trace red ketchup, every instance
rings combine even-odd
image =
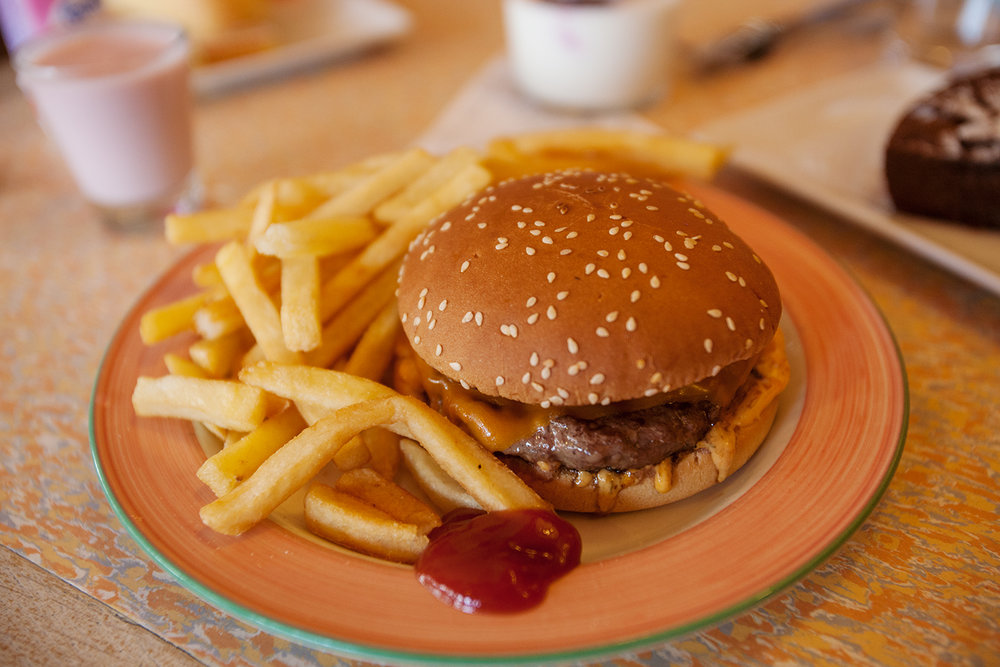
[[[436,598],[465,613],[481,612],[508,613],[525,610],[539,604],[545,596],[550,584],[576,567],[580,563],[581,537],[573,526],[552,512],[539,509],[506,510],[486,513],[479,510],[459,509],[446,514],[442,525],[429,534],[430,542],[415,566],[418,579]]]

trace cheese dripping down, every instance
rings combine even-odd
[[[407,356],[419,378],[431,406],[462,427],[488,449],[495,452],[504,451],[518,441],[528,437],[557,416],[568,415],[581,419],[594,419],[611,414],[642,410],[664,404],[707,400],[721,407],[728,405],[746,380],[757,360],[757,356],[725,366],[718,374],[687,386],[653,396],[603,405],[543,407],[485,395],[443,375],[421,360],[410,348]]]

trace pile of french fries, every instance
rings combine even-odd
[[[253,527],[299,489],[306,489],[303,515],[310,531],[348,549],[399,562],[414,562],[428,543],[428,533],[441,522],[442,514],[459,506],[491,510],[549,506],[475,440],[420,400],[420,387],[401,378],[396,351],[403,342],[395,301],[398,265],[411,242],[429,222],[492,183],[496,171],[516,172],[519,165],[539,166],[547,151],[583,154],[618,151],[658,165],[667,174],[710,176],[722,163],[724,150],[694,142],[603,130],[578,130],[534,134],[496,142],[484,153],[463,147],[438,158],[419,148],[377,156],[335,171],[267,181],[234,206],[166,218],[166,238],[173,244],[220,244],[213,261],[193,270],[197,293],[144,313],[140,323],[141,339],[149,346],[193,330],[198,338],[184,352],[166,352],[164,376],[138,378],[131,401],[138,416],[181,418],[202,424],[222,445],[196,472],[217,498],[200,509],[203,523],[222,534],[238,535]],[[417,485],[408,490],[400,481],[405,472]],[[333,485],[317,480],[333,467]]]

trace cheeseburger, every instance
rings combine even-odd
[[[398,293],[400,316],[411,350],[399,371],[417,377],[429,403],[478,439],[557,509],[604,513],[642,509],[673,502],[724,480],[754,453],[768,433],[789,374],[780,331],[781,301],[770,269],[727,225],[698,201],[656,180],[583,170],[567,170],[500,182],[434,221],[411,246],[402,264]]]

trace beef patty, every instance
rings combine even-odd
[[[610,415],[593,419],[582,419],[566,415],[555,417],[547,425],[540,427],[529,437],[521,440],[502,452],[506,455],[516,456],[534,463],[540,462],[557,463],[572,469],[594,471],[604,468],[619,470],[634,469],[657,463],[679,451],[694,448],[713,425],[719,414],[719,407],[707,400],[689,403],[669,403],[632,412]]]

